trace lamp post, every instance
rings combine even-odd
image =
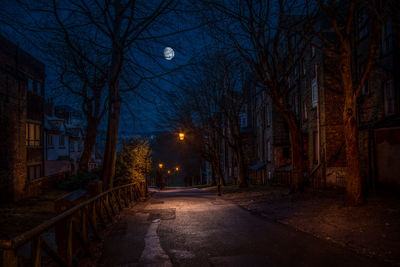
[[[164,165],[162,164],[164,163],[159,163],[158,165],[159,169],[158,176],[158,180],[160,189],[161,191],[164,187],[164,179],[162,170]]]

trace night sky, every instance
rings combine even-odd
[[[187,69],[188,64],[194,61],[207,50],[210,40],[201,21],[200,15],[196,10],[190,11],[189,1],[183,1],[175,11],[169,13],[152,29],[154,38],[138,44],[138,49],[133,49],[134,58],[140,66],[151,71],[153,75],[158,77],[144,81],[134,93],[122,93],[123,103],[121,110],[120,137],[127,137],[137,134],[148,134],[155,131],[162,131],[166,130],[161,111],[165,111],[166,106],[164,97],[166,93],[174,90],[179,83],[179,80]],[[32,32],[19,25],[32,25],[44,21],[43,15],[33,12],[22,7],[13,0],[0,0],[1,10],[0,33],[26,51],[46,64],[46,99],[52,99],[56,104],[61,103],[73,106],[78,102],[64,93],[60,93],[58,77],[54,71],[52,62],[46,59],[45,52],[37,40],[43,38],[48,38],[41,32]],[[163,53],[166,46],[173,47],[176,56],[171,60],[165,60]],[[106,120],[104,119],[99,129],[106,129]],[[28,1],[27,4],[34,4],[38,1]],[[146,46],[146,55],[142,50]],[[148,71],[147,76],[152,76]]]

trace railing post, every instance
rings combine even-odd
[[[68,267],[71,267],[73,262],[73,222],[72,215],[71,217],[67,219],[67,234],[66,257],[66,262]]]
[[[13,267],[18,267],[18,258],[14,249],[6,249],[8,250],[3,250],[2,259],[2,266]]]
[[[35,267],[40,267],[41,265],[41,240],[39,235],[31,240],[31,256],[32,266]]]
[[[88,239],[87,222],[87,216],[86,211],[87,213],[88,209],[87,207],[83,207],[81,211],[82,211],[81,218],[81,233],[83,241],[85,244],[86,246],[88,243]]]

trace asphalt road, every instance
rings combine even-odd
[[[150,200],[124,211],[121,219],[114,227],[105,240],[103,253],[100,266],[354,266],[383,266],[383,264],[336,246],[327,241],[318,239],[308,234],[297,231],[289,227],[252,214],[234,204],[220,199],[213,194],[197,189],[175,188],[156,193]]]

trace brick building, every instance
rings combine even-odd
[[[275,177],[276,171],[281,173],[290,171],[291,167],[290,141],[289,138],[288,126],[280,114],[276,111],[270,98],[266,96],[264,91],[256,91],[260,89],[253,88],[252,111],[253,125],[255,148],[255,158],[252,166],[250,167],[252,183],[260,184],[264,184]],[[289,182],[287,181],[278,181],[281,182]]]
[[[2,129],[0,136],[2,143],[0,147],[0,197],[2,201],[8,201],[20,199],[31,194],[31,184],[38,178],[43,177],[44,163],[43,134],[44,106],[44,91],[45,65],[33,57],[2,36],[0,36],[0,126]]]
[[[356,33],[358,38],[357,49],[357,57],[355,58],[358,74],[362,71],[368,49],[368,45],[370,38],[378,38],[378,47],[375,65],[372,70],[358,102],[358,120],[360,132],[360,142],[363,176],[368,187],[375,187],[380,184],[400,185],[400,157],[398,156],[400,152],[400,82],[399,72],[400,57],[398,49],[400,44],[399,25],[400,20],[398,15],[399,3],[395,1],[380,1],[379,9],[382,14],[384,19],[380,25],[380,30],[378,36],[371,36],[370,31],[371,26],[368,21],[360,20],[362,22],[358,25]],[[358,14],[362,18],[365,11],[361,9]],[[397,3],[397,9],[393,8]]]

